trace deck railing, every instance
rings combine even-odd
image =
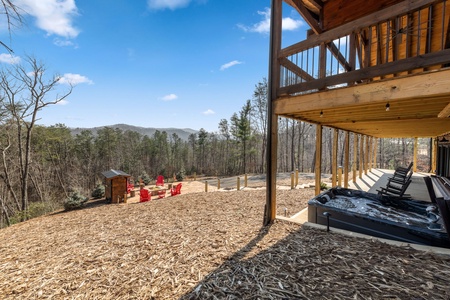
[[[393,77],[398,77],[445,67],[450,63],[450,37],[448,32],[450,19],[450,1],[443,0],[439,1],[417,1],[414,5],[406,6],[401,3],[374,14],[317,35],[311,35],[306,40],[281,50],[279,60],[281,67],[279,95],[293,95],[303,93],[308,93]]]

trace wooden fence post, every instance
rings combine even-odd
[[[208,181],[205,181],[205,192],[208,192]]]
[[[294,189],[294,172],[291,172],[291,189]]]
[[[237,177],[237,189],[239,192],[240,188],[240,177]]]

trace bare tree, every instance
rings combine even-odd
[[[1,1],[0,10],[0,14],[4,15],[6,19],[6,23],[8,30],[8,31],[11,36],[12,27],[21,25],[23,22],[22,17],[22,13],[20,8],[14,4],[12,0],[0,0]],[[9,47],[2,41],[0,41],[0,45],[1,45],[6,48],[9,52],[13,52],[13,50]]]
[[[0,82],[1,96],[4,100],[4,108],[9,114],[10,124],[14,124],[17,140],[16,140],[18,152],[17,159],[17,166],[20,171],[20,199],[22,215],[22,219],[26,221],[28,206],[28,183],[30,167],[31,149],[31,140],[33,129],[38,118],[38,112],[45,107],[62,101],[72,93],[72,85],[60,95],[57,93],[50,95],[55,91],[60,80],[60,76],[53,76],[49,79],[46,78],[47,75],[45,66],[34,58],[28,57],[27,62],[32,71],[27,70],[25,66],[21,65],[16,65],[9,69],[2,70],[0,73]],[[5,178],[9,177],[9,169],[5,167],[5,159],[3,159],[3,166]],[[14,193],[10,185],[5,182],[11,194]],[[9,148],[3,148],[3,156],[8,149]],[[53,95],[54,100],[47,100]]]

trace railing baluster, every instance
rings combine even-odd
[[[433,7],[431,4],[428,9],[428,13],[427,28],[427,35],[426,39],[427,43],[426,44],[426,48],[425,53],[430,53],[431,51],[432,32],[432,21],[433,11]]]

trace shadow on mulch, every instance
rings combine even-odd
[[[87,201],[84,207],[77,209],[80,210],[90,209],[106,205],[111,204],[111,201],[104,198],[99,198],[101,199],[91,199]],[[58,215],[64,213],[70,212],[72,210],[65,210],[64,209],[48,214],[51,215]]]
[[[421,252],[405,247],[396,247],[377,241],[344,236],[302,226],[271,246],[261,250],[270,240],[264,239],[269,229],[263,228],[251,242],[231,257],[185,294],[177,300],[236,299],[397,299],[449,299],[450,295],[447,278],[445,274],[450,262],[449,258],[436,256],[430,253]]]

